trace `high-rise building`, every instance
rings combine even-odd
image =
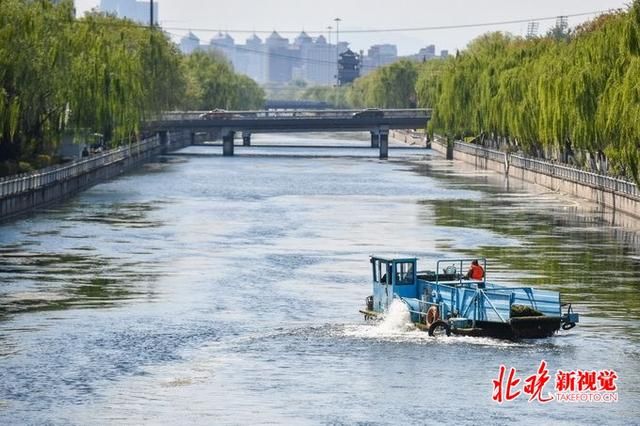
[[[352,80],[362,73],[362,56],[349,50],[349,43],[345,41],[335,44],[328,43],[324,35],[314,38],[302,30],[291,44],[288,39],[273,31],[264,41],[254,34],[246,40],[245,44],[236,44],[230,34],[218,33],[206,45],[202,45],[198,37],[191,32],[180,39],[180,50],[187,54],[199,49],[207,51],[216,51],[228,59],[236,72],[244,74],[261,84],[286,84],[295,79],[303,80],[310,85],[334,85],[338,79],[344,83]],[[398,56],[394,45],[379,45],[372,48],[378,54],[375,58],[377,63],[386,64]],[[348,52],[346,56],[342,57],[342,76],[339,72],[338,56]],[[102,0],[115,2],[119,0]],[[354,59],[358,59],[357,66]]]
[[[361,58],[361,74],[364,75],[380,67],[394,62],[398,59],[397,52],[397,48],[395,45],[387,44],[380,44],[376,45],[373,45],[369,48],[366,56]]]
[[[298,62],[299,57],[296,51],[289,49],[289,40],[281,36],[274,30],[271,35],[266,40],[266,49],[268,56],[267,81],[275,83],[287,83],[292,79],[293,69],[294,65]]]
[[[127,18],[139,23],[147,25],[149,24],[151,12],[150,7],[150,1],[128,0],[101,0],[99,9],[104,12],[112,13],[121,18]],[[154,25],[158,25],[159,8],[158,1],[153,1],[153,17]]]
[[[437,58],[435,45],[431,44],[426,46],[425,48],[421,48],[418,53],[406,56],[402,58],[418,62],[422,62],[436,58]]]
[[[180,50],[185,53],[189,54],[196,50],[200,47],[200,39],[196,35],[191,32],[189,32],[186,36],[182,37],[180,43]]]
[[[305,79],[310,83],[316,85],[330,85],[334,83],[336,70],[335,59],[335,46],[328,44],[324,36],[320,34],[314,41],[313,45],[309,46],[306,55],[302,60],[305,61],[306,69]]]
[[[397,46],[390,44],[378,44],[370,47],[368,51],[368,56],[371,60],[373,66],[378,67],[386,65],[396,61],[398,57],[397,52]]]
[[[245,45],[236,45],[234,68],[238,72],[246,75],[259,83],[263,84],[267,82],[266,74],[267,54],[265,50],[265,46],[260,38],[255,34],[246,40]]]
[[[227,33],[224,34],[220,32],[213,37],[212,37],[209,43],[209,49],[217,52],[221,54],[228,59],[231,64],[235,64],[236,58],[235,52],[236,54],[235,42],[233,38]]]
[[[297,78],[303,80],[312,85],[328,85],[333,83],[335,79],[336,69],[336,63],[334,59],[336,54],[335,46],[327,44],[325,37],[321,35],[314,40],[304,31],[295,39],[292,49],[298,53],[299,60],[296,68],[294,72]]]

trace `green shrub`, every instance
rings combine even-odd
[[[34,171],[34,167],[28,162],[24,161],[20,161],[19,163],[18,161],[18,173],[25,173]]]

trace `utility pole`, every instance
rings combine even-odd
[[[154,24],[154,7],[153,0],[150,0],[150,16],[149,27],[152,28],[153,28]]]
[[[336,22],[336,85],[340,84],[339,83],[339,24],[342,20],[338,17],[333,20]]]
[[[331,49],[330,44],[331,46],[331,35],[333,27],[332,26],[328,26],[327,28],[328,32],[328,43],[326,52],[327,56],[327,61],[329,62],[327,65],[327,78],[328,76],[327,83],[329,85],[331,85],[332,78],[331,77],[331,68],[332,68],[330,63]],[[324,53],[323,56],[324,58]]]

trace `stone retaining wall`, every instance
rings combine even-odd
[[[167,134],[166,140],[162,140],[158,135],[130,146],[107,151],[67,164],[18,176],[6,178],[0,181],[0,220],[5,220],[61,201],[98,183],[111,179],[136,168],[163,153],[181,148],[191,143],[190,134],[186,133]]]
[[[425,147],[427,145],[425,133],[412,130],[390,130],[389,134],[392,139],[411,145],[417,145],[421,147]]]
[[[637,189],[634,184],[578,170],[573,170],[563,166],[531,159],[526,159],[520,156],[510,155],[481,147],[476,145],[457,142],[454,145],[454,160],[460,160],[473,165],[479,168],[491,170],[529,182],[537,184],[550,189],[586,199],[634,216],[640,219],[640,200]],[[441,139],[437,139],[432,142],[432,149],[446,156],[446,142]],[[544,173],[526,166],[530,163],[537,168],[545,168]],[[566,177],[569,172],[570,178]]]

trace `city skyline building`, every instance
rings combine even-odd
[[[349,42],[344,40],[336,44],[329,43],[324,35],[313,37],[303,30],[293,40],[283,37],[275,30],[264,40],[254,33],[242,44],[236,44],[234,38],[227,33],[218,32],[205,45],[191,30],[179,40],[179,47],[182,52],[188,54],[197,50],[217,52],[227,59],[236,72],[246,75],[262,85],[284,85],[298,80],[314,86],[331,86],[337,84],[346,84],[354,80],[346,75],[356,74],[362,76],[382,66],[390,64],[401,59],[424,61],[448,56],[448,51],[441,49],[440,56],[436,56],[436,47],[433,43],[421,49],[418,53],[406,56],[398,56],[396,46],[392,44],[376,44],[371,46],[365,55],[363,51],[356,53],[349,49]],[[340,66],[338,60],[345,52],[350,52],[347,60],[351,64]],[[341,66],[343,71],[340,76]]]
[[[150,15],[150,1],[138,0],[101,0],[99,6],[100,11],[114,14],[121,18],[127,18],[144,25],[149,25]],[[153,19],[154,25],[158,25],[159,5],[157,1],[154,1],[153,6]]]

